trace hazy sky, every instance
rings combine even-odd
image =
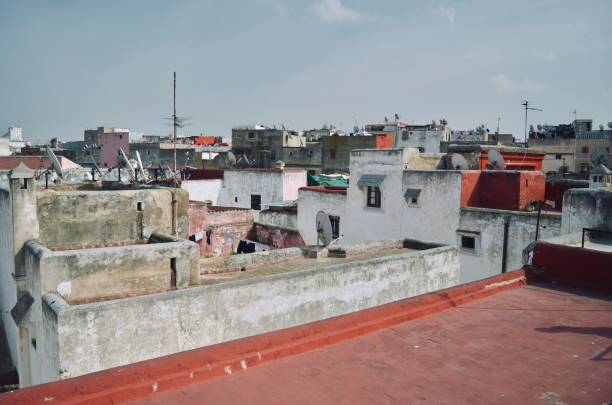
[[[573,119],[572,110],[577,109],[579,118],[593,118],[596,124],[612,121],[612,1],[491,1],[405,1],[331,0],[155,1],[150,0],[100,1],[34,1],[0,0],[0,132],[10,125],[21,126],[27,139],[41,142],[58,135],[63,140],[81,139],[84,127],[117,126],[148,133],[170,133],[162,118],[171,114],[172,71],[178,71],[178,114],[192,119],[193,124],[184,132],[230,136],[232,125],[255,123],[305,129],[331,123],[346,128],[378,121],[397,112],[405,122],[423,123],[445,117],[453,129],[470,129],[483,122],[493,130],[501,116],[501,131],[523,136],[522,99],[528,99],[545,111],[532,114],[533,123],[567,123]]]

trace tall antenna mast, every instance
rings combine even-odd
[[[176,111],[176,72],[174,72],[173,87],[173,133],[173,177],[176,184],[177,159],[176,143],[177,139],[177,127],[178,125]]]
[[[500,130],[500,117],[498,117],[497,120],[497,129],[496,133],[499,134]]]
[[[573,113],[574,117],[574,121],[576,121],[577,117],[577,111],[575,108],[572,113]]]
[[[524,141],[526,145],[527,143],[527,137],[528,131],[527,133],[528,123],[528,111],[530,110],[539,111],[543,111],[543,109],[533,107],[529,107],[529,101],[525,100],[521,105],[525,107],[525,126]]]

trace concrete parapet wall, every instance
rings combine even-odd
[[[68,302],[85,302],[117,297],[145,294],[171,289],[172,267],[176,268],[175,287],[188,287],[192,279],[197,280],[199,273],[198,263],[199,257],[197,245],[188,241],[176,241],[170,236],[166,242],[126,246],[62,251],[52,251],[34,241],[27,242],[27,254],[37,256],[38,268],[27,268],[28,275],[40,279],[40,291],[33,291],[33,296],[39,296],[51,292],[60,293]]]
[[[40,231],[39,239],[42,244],[51,248],[63,249],[132,243],[146,240],[154,231],[172,234],[175,228],[180,237],[187,238],[188,226],[187,210],[188,206],[188,193],[180,189],[163,189],[124,190],[76,190],[66,191],[44,190],[37,192],[37,214]]]
[[[373,307],[449,287],[457,284],[459,267],[457,249],[453,247],[441,247],[422,251],[401,250],[389,255],[350,260],[340,259],[335,263],[318,266],[314,259],[312,268],[156,294],[103,302],[71,306],[57,306],[58,356],[63,379],[104,369],[303,324]]]
[[[296,247],[291,248],[277,249],[246,254],[240,254],[218,257],[206,258],[200,259],[200,271],[203,273],[211,273],[246,270],[250,269],[259,265],[263,265],[277,263],[303,257],[303,253],[302,248]]]

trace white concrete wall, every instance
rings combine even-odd
[[[612,189],[603,189],[570,189],[565,192],[563,198],[562,233],[565,234],[580,232],[581,234],[583,228],[599,228],[612,230]]]
[[[296,200],[298,197],[298,191],[300,187],[307,186],[307,175],[306,170],[285,170],[283,173],[283,201],[292,200]]]
[[[506,267],[506,272],[521,268],[523,264],[523,251],[535,238],[537,218],[537,213],[486,209],[472,207],[461,209],[459,230],[474,232],[477,246],[475,250],[460,248],[460,234],[456,234],[456,243],[459,247],[461,268],[460,277],[461,282],[470,282],[502,273],[503,242],[504,234],[504,221],[509,221]],[[561,219],[559,214],[542,214],[540,220],[539,240],[561,235]]]
[[[394,216],[396,221],[400,222],[401,238],[406,238],[452,245],[456,244],[455,232],[459,224],[459,216],[461,201],[461,184],[462,176],[460,172],[456,171],[426,170],[409,170],[403,172],[401,191],[401,197],[399,201],[398,214]],[[413,204],[404,198],[404,192],[409,189],[421,189],[417,204]]]
[[[223,185],[221,188],[218,201],[218,205],[231,207],[251,208],[251,195],[256,194],[261,195],[261,203],[262,209],[265,209],[269,203],[297,199],[297,192],[300,187],[307,186],[306,171],[298,171],[290,170],[286,171],[270,170],[260,169],[262,170],[225,170]],[[254,220],[258,222],[259,216],[259,211],[254,211]]]
[[[347,226],[347,217],[345,213],[346,199],[346,195],[335,193],[321,192],[304,189],[299,191],[298,205],[297,226],[301,236],[306,244],[313,245],[317,243],[316,220],[316,214],[320,211],[324,211],[329,215],[340,216],[340,239],[339,243],[345,243],[343,235]]]
[[[399,134],[397,142],[397,148],[423,148],[424,153],[440,153],[440,143],[443,139],[445,133],[441,130],[423,130],[415,129],[409,131],[407,139],[402,139],[405,137],[401,134]]]
[[[355,150],[351,151],[350,170],[351,175],[350,185],[347,191],[346,213],[347,217],[344,235],[343,244],[350,244],[392,239],[403,239],[401,229],[401,222],[396,219],[401,206],[404,202],[402,190],[402,180],[405,161],[405,156],[402,149],[382,149],[380,150]],[[381,193],[381,208],[366,207],[367,187],[358,187],[357,183],[362,175],[384,175],[385,178],[380,187]]]
[[[200,201],[211,201],[211,205],[217,205],[223,184],[223,180],[219,179],[207,179],[203,180],[183,180],[181,184],[181,188],[189,192],[189,200]]]
[[[313,269],[289,272],[131,298],[76,306],[58,305],[61,296],[44,296],[46,302],[54,297],[57,314],[58,344],[61,378],[66,378],[174,353],[316,321],[372,307],[456,285],[458,281],[458,261],[456,248],[441,247],[422,251],[401,250],[398,254],[368,259],[340,260],[336,263],[317,267],[313,259]]]

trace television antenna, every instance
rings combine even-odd
[[[489,165],[490,165],[492,169],[501,170],[505,170],[505,163],[503,157],[499,151],[493,149],[489,149],[491,150],[488,150],[488,157]]]
[[[327,214],[323,211],[319,211],[316,215],[316,223],[317,241],[317,245],[321,244],[326,247],[330,245],[333,240],[331,223]]]
[[[534,107],[530,107],[529,104],[530,103],[528,100],[524,100],[521,105],[525,107],[525,125],[524,140],[525,144],[527,144],[528,134],[527,132],[528,128],[528,112],[529,110],[542,112],[543,110],[544,109]]]
[[[451,162],[454,170],[469,170],[469,165],[467,161],[463,155],[457,153],[453,153],[451,157]]]
[[[173,172],[174,184],[176,187],[177,181],[176,182],[177,165],[177,150],[176,146],[177,142],[177,129],[190,125],[188,122],[189,120],[188,118],[178,117],[176,113],[176,72],[173,72],[173,113],[171,117],[164,118],[172,121],[173,131]]]

